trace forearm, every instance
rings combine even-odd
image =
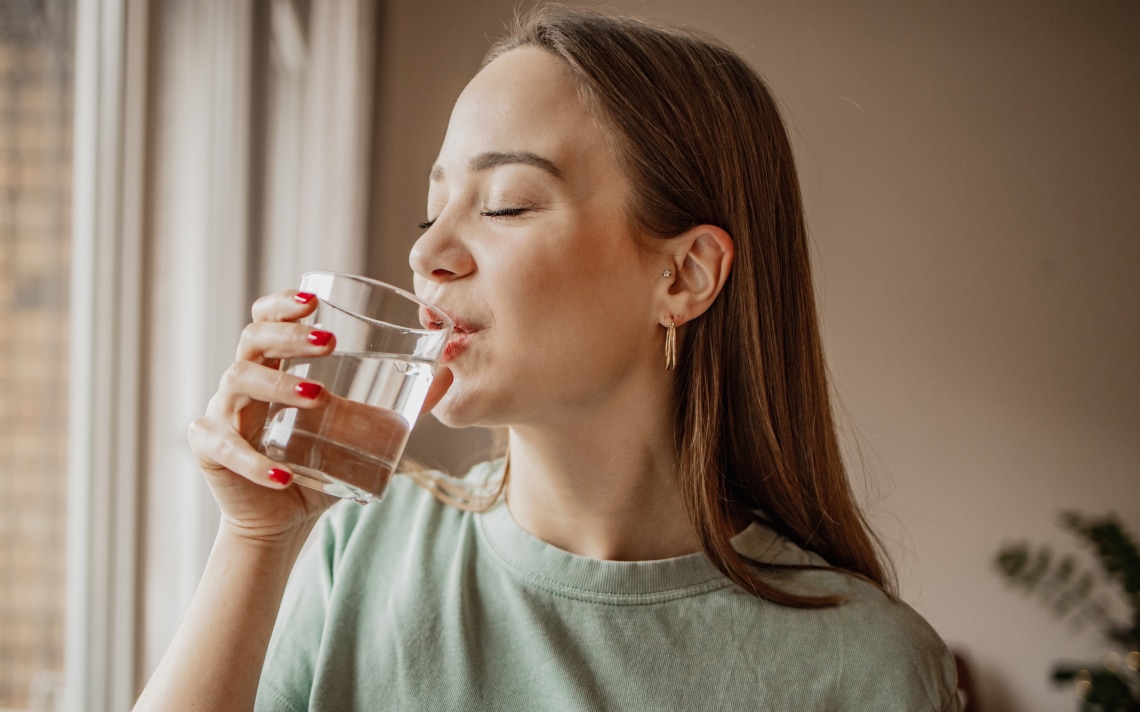
[[[253,708],[261,670],[288,577],[311,525],[288,542],[268,543],[248,540],[237,535],[223,523],[190,607],[171,644],[135,707],[136,712],[175,710],[247,711]]]

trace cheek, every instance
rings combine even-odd
[[[554,224],[497,244],[480,257],[487,297],[499,336],[495,345],[496,357],[513,362],[528,359],[561,361],[566,355],[584,359],[619,349],[627,353],[654,317],[651,313],[652,285],[646,283],[642,258],[629,236],[613,228],[613,221],[594,220],[587,222]]]
[[[649,326],[653,322],[651,292],[634,266],[613,261],[599,260],[582,265],[578,270],[546,275],[532,286],[543,295],[541,303],[548,312],[541,329],[536,330],[536,349],[562,363],[563,367],[579,372],[598,370],[605,371],[638,358]]]
[[[488,270],[487,274],[495,318],[498,326],[527,329],[537,327],[554,320],[564,319],[563,313],[572,309],[580,287],[584,268],[571,262],[565,253],[551,250],[537,250],[524,246],[518,249],[510,250],[496,260],[493,270]]]

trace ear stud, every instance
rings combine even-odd
[[[672,272],[670,269],[666,268],[663,272],[663,277],[668,278],[672,276]]]

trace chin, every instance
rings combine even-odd
[[[450,428],[456,429],[469,427],[473,424],[458,416],[451,410],[444,407],[440,404],[436,408],[432,410],[432,415],[442,424]]]
[[[469,387],[462,383],[454,383],[431,412],[439,422],[448,427],[505,427],[505,399],[492,398],[486,391],[479,388]]]
[[[432,415],[442,424],[451,428],[462,428],[485,425],[488,414],[485,399],[474,398],[474,394],[453,386],[445,395],[432,411]]]

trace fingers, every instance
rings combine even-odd
[[[441,366],[436,371],[420,412],[421,415],[430,411],[435,407],[447,392],[454,380],[454,376],[451,370],[445,366]]]
[[[259,485],[281,490],[291,483],[292,475],[287,466],[258,452],[234,430],[219,420],[208,416],[192,422],[188,432],[188,437],[199,466],[206,474],[216,474],[227,470]]]
[[[334,350],[336,343],[335,336],[327,331],[315,330],[311,327],[296,323],[273,321],[254,321],[243,329],[237,351],[237,359],[243,361],[252,361],[261,363],[271,360],[290,358],[313,358],[327,355]]]
[[[285,372],[249,361],[240,360],[233,363],[223,375],[217,396],[211,400],[207,413],[211,415],[228,419],[234,414],[242,410],[252,401],[275,403],[302,408],[311,408],[320,406],[328,399],[328,394],[320,383],[295,376]]]
[[[317,308],[318,300],[314,295],[293,290],[290,290],[260,297],[252,306],[251,313],[254,321],[296,321],[312,313]]]

